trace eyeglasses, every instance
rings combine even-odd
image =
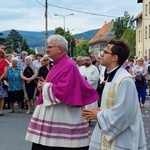
[[[54,47],[60,47],[58,46],[47,46],[47,49],[50,49]]]
[[[108,52],[105,50],[102,52],[105,54],[111,54],[113,53]]]
[[[42,61],[46,62],[44,61],[49,61],[49,59],[46,59]]]
[[[23,54],[21,55],[25,55],[27,54]]]
[[[87,59],[86,59],[83,61],[91,61]]]

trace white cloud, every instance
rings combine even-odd
[[[38,2],[35,0],[16,0],[14,1],[10,0],[1,0],[0,17],[1,22],[0,31],[9,30],[13,28],[17,30],[39,31],[43,31],[45,28],[45,17],[44,19],[45,8],[41,5],[44,5],[45,1],[43,0],[38,0]],[[137,1],[135,0],[128,2],[125,0],[119,1],[121,0],[92,0],[94,1],[89,0],[85,1],[86,0],[70,0],[57,1],[57,2],[53,0],[47,2],[53,4],[59,6],[68,8],[87,12],[107,15],[112,16],[119,16],[117,17],[123,16],[124,12],[124,11],[128,11],[130,15],[132,15],[136,16],[142,9],[141,4],[137,4]],[[104,23],[106,21],[111,21],[112,18],[107,17],[97,16],[81,13],[55,7],[49,5],[48,10],[49,13],[48,18],[48,28],[49,30],[53,30],[57,27],[61,26],[62,27],[64,26],[63,17],[57,17],[53,15],[56,14],[66,15],[74,12],[74,16],[69,16],[65,17],[65,24],[67,30],[67,28],[71,29],[74,29],[73,33],[78,33],[83,32],[88,30],[100,28]]]

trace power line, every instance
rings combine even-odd
[[[46,6],[40,2],[37,0],[36,0],[38,3],[44,7]]]
[[[56,28],[56,25],[55,25],[49,12],[48,13],[49,17],[51,21],[55,28]],[[36,0],[41,6],[46,7],[46,6],[37,0]]]
[[[76,12],[87,14],[99,16],[107,17],[114,18],[119,18],[117,16],[113,16],[100,14],[87,12],[73,9],[68,8],[60,6],[54,5],[49,3],[48,5],[59,8],[69,10]]]
[[[56,28],[56,25],[55,25],[49,12],[48,13],[49,17],[51,21],[55,28]]]

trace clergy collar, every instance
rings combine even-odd
[[[107,74],[109,74],[115,70],[115,69],[119,67],[118,65],[117,67],[116,67],[109,71],[106,71]]]
[[[62,56],[58,58],[54,61],[53,62],[54,65],[58,64],[58,63],[66,57],[68,57],[67,54],[63,54]]]
[[[115,75],[117,71],[120,67],[121,66],[118,66],[116,67],[110,71],[105,73],[107,74],[107,82],[111,82]]]

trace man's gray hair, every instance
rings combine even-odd
[[[68,42],[63,36],[59,35],[52,35],[48,37],[47,42],[47,43],[51,43],[49,42],[54,41],[56,45],[57,46],[61,46],[67,53],[68,49]]]
[[[22,52],[27,54],[25,55],[28,55],[28,52],[27,51],[22,51],[21,54]]]
[[[83,56],[78,56],[77,55],[76,60],[84,60]]]

